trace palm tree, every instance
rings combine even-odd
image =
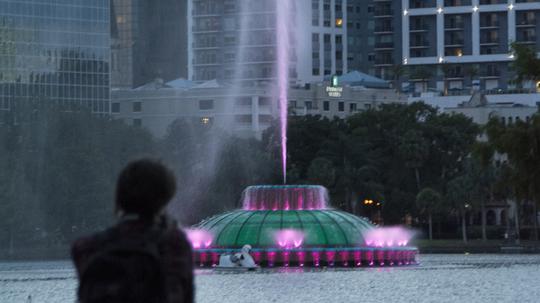
[[[438,192],[431,188],[425,188],[420,191],[416,197],[416,205],[420,212],[428,215],[429,237],[430,241],[433,240],[432,217],[433,214],[439,212],[442,207],[442,197]]]
[[[475,64],[470,64],[472,65],[467,65],[465,69],[464,70],[464,74],[469,77],[469,78],[471,85],[471,93],[473,93],[473,82],[478,75],[479,73],[479,69],[477,65]]]
[[[396,64],[392,66],[392,71],[394,83],[394,88],[398,91],[396,92],[401,92],[401,89],[400,84],[402,76],[404,75],[406,71],[404,66],[401,64]]]
[[[472,200],[473,185],[470,178],[465,173],[451,180],[447,185],[447,192],[445,197],[447,201],[459,214],[461,218],[461,226],[463,242],[467,244],[467,236],[466,217],[467,213],[472,207]]]
[[[510,67],[515,71],[516,75],[515,81],[521,85],[524,81],[536,81],[540,80],[540,59],[538,58],[535,50],[525,45],[514,42],[510,45],[513,52],[514,58],[515,58]]]

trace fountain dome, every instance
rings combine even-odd
[[[254,259],[262,266],[345,266],[402,265],[414,263],[417,248],[407,247],[407,241],[396,238],[391,245],[381,245],[377,247],[369,244],[374,243],[371,235],[376,234],[377,227],[366,219],[346,212],[330,208],[326,189],[321,186],[250,186],[243,191],[242,200],[243,208],[215,216],[205,220],[194,226],[192,230],[210,235],[211,240],[194,245],[196,264],[200,266],[214,266],[222,253],[236,252],[247,243],[252,246]]]

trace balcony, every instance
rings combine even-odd
[[[486,21],[488,20],[485,21],[480,23],[480,29],[488,29],[499,28],[499,21],[497,20]]]
[[[392,33],[394,31],[393,26],[377,26],[379,27],[375,27],[374,33]]]
[[[385,17],[393,17],[394,13],[394,10],[390,8],[386,8],[382,9],[375,9],[374,13],[374,17],[378,18]]]
[[[374,48],[377,49],[393,49],[394,47],[394,42],[376,42]]]
[[[423,24],[419,25],[411,26],[409,30],[411,32],[424,32],[429,31],[430,28],[428,24]]]

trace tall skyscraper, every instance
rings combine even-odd
[[[375,75],[375,70],[374,65],[376,55],[374,51],[375,43],[375,33],[382,33],[392,31],[393,27],[383,26],[375,26],[376,19],[374,17],[374,0],[348,0],[346,9],[347,19],[346,27],[347,31],[348,67],[349,71],[357,70],[370,75]]]
[[[402,20],[402,62],[412,70],[409,77],[415,91],[420,92],[432,87],[446,94],[458,93],[462,90],[468,91],[474,86],[484,90],[498,89],[506,90],[513,76],[508,64],[514,59],[510,47],[512,42],[529,46],[540,52],[540,35],[536,34],[540,26],[540,1],[516,0],[440,0],[434,1],[400,0],[393,3],[401,6],[400,13]]]
[[[112,40],[112,88],[134,88],[150,82],[158,78],[168,81],[187,76],[187,0],[112,0],[111,26]]]
[[[189,16],[189,79],[194,80],[228,80],[235,79],[245,82],[267,82],[274,79],[277,56],[276,6],[280,1],[246,0],[226,0],[222,1],[202,0],[189,0],[188,8]],[[334,74],[343,74],[348,71],[347,0],[299,0],[294,2],[291,20],[279,21],[291,23],[292,42],[291,53],[291,79],[303,83],[320,81],[326,76]]]
[[[110,5],[108,0],[96,0],[92,1],[80,0],[47,1],[41,0],[0,0],[0,109],[8,110],[20,102],[31,101],[54,102],[67,109],[76,108],[82,106],[90,108],[94,113],[105,114],[110,113],[110,70],[109,66],[110,54]]]
[[[399,0],[373,0],[374,9],[373,14],[375,22],[375,28],[373,32],[375,42],[374,51],[374,67],[376,76],[391,81],[394,77],[396,64],[400,64],[401,58],[401,13]]]

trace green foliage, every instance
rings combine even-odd
[[[526,45],[520,44],[514,42],[511,46],[512,50],[514,54],[515,58],[511,65],[516,74],[516,82],[521,83],[528,80],[535,81],[540,80],[540,60],[537,56],[535,49]]]
[[[433,214],[439,212],[443,209],[443,200],[441,196],[438,192],[433,189],[429,188],[425,188],[420,191],[416,197],[416,205],[419,210],[423,213]]]
[[[470,153],[480,129],[471,120],[461,115],[440,114],[433,108],[423,103],[415,103],[409,105],[389,104],[351,116],[346,120],[331,120],[317,116],[292,117],[288,135],[289,162],[291,183],[311,183],[322,182],[329,187],[335,206],[358,214],[369,215],[370,211],[361,204],[367,198],[381,203],[380,210],[386,224],[400,223],[407,214],[417,214],[415,201],[420,188],[429,187],[441,193],[446,192],[446,183],[457,175],[462,169],[463,161]],[[265,137],[265,145],[276,146],[270,139],[276,130],[270,128]]]
[[[513,124],[505,125],[499,121],[494,119],[488,123],[487,130],[489,141],[497,152],[506,156],[507,162],[502,168],[499,173],[501,175],[502,183],[506,184],[509,189],[511,196],[522,202],[533,201],[533,213],[531,219],[536,228],[537,222],[534,215],[540,202],[540,117],[538,114],[533,116],[529,121],[518,121]],[[537,231],[534,238],[538,237]]]

